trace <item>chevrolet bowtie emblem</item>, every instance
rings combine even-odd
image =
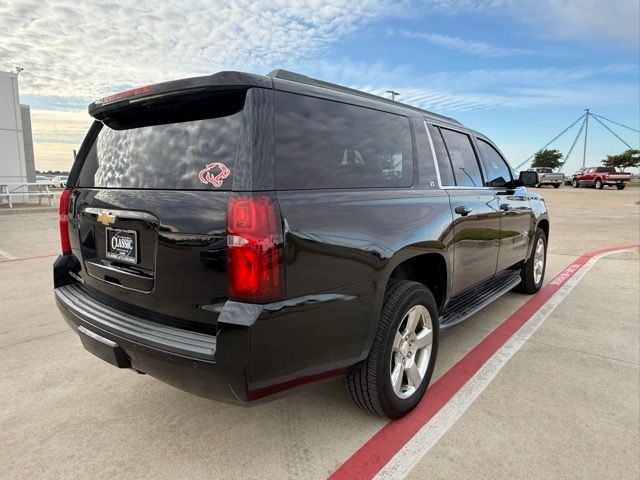
[[[111,214],[107,212],[102,212],[97,216],[97,221],[105,225],[109,225],[115,222],[116,218],[116,216]]]

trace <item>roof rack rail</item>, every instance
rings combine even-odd
[[[416,111],[428,116],[445,120],[454,124],[461,125],[461,123],[453,118],[442,115],[399,102],[390,100],[390,99],[355,89],[317,79],[298,73],[282,69],[275,69],[266,75],[270,77],[287,80],[310,85],[326,88],[351,94],[390,104],[397,105]]]

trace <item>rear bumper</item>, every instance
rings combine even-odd
[[[371,322],[372,288],[370,284],[349,285],[339,290],[261,305],[227,301],[219,312],[216,335],[195,332],[150,321],[117,309],[93,297],[87,288],[58,272],[54,291],[58,307],[66,321],[79,335],[85,348],[95,355],[121,368],[131,368],[193,394],[234,404],[244,404],[318,380],[343,373],[350,366],[366,357],[370,344],[367,335]],[[66,259],[61,255],[58,262],[63,264]]]
[[[86,349],[95,355],[122,368],[132,368],[137,371],[148,374],[164,382],[194,394],[231,403],[243,403],[247,401],[246,383],[244,375],[243,361],[239,358],[237,364],[222,364],[216,361],[217,337],[154,323],[114,309],[90,297],[78,283],[55,288],[55,294],[57,305],[67,323],[79,334]],[[244,335],[236,335],[238,351],[246,350]],[[230,337],[226,341],[233,341],[234,336],[232,331]]]

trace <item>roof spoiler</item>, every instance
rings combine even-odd
[[[207,76],[190,78],[144,86],[114,94],[95,101],[88,106],[88,113],[97,120],[104,120],[110,111],[127,107],[142,102],[150,101],[175,95],[180,95],[204,91],[245,89],[253,87],[272,88],[272,81],[269,77],[230,71],[226,71]]]

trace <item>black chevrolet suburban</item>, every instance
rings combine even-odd
[[[543,199],[524,187],[538,183],[536,172],[523,172],[517,178],[496,146],[487,138],[452,119],[366,93],[278,69],[267,76],[229,72],[147,86],[106,97],[88,106],[94,121],[80,149],[60,201],[61,254],[54,263],[55,296],[59,309],[88,351],[119,368],[129,368],[198,395],[243,404],[313,381],[344,373],[346,389],[358,406],[391,419],[405,415],[419,402],[427,387],[436,361],[439,331],[461,322],[511,289],[533,294],[542,287],[550,224]]]

